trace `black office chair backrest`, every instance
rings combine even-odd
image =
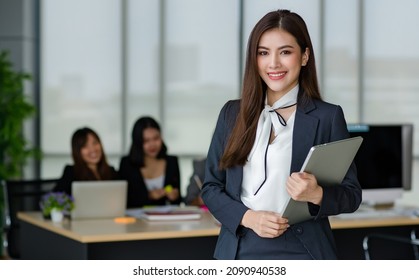
[[[371,233],[365,236],[363,240],[363,246],[365,258],[366,260],[377,259],[386,260],[405,259],[412,259],[419,260],[419,240],[417,237],[416,231],[414,228],[410,233],[410,237],[403,235],[399,235],[384,233]]]
[[[59,179],[37,179],[35,180],[7,180],[4,182],[6,199],[6,216],[7,252],[10,257],[16,259],[20,258],[19,231],[19,221],[16,214],[21,211],[40,211],[40,200],[43,195],[53,190],[58,180]]]

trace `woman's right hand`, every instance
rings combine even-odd
[[[288,220],[277,213],[269,211],[255,211],[249,209],[244,215],[240,224],[251,229],[258,235],[265,238],[274,238],[282,235],[289,227]]]

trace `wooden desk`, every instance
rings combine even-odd
[[[397,217],[374,219],[342,219],[335,217],[330,217],[329,219],[331,226],[333,230],[348,229],[354,229],[384,227],[393,227],[412,226],[419,225],[419,217],[406,217],[400,216],[402,217]]]
[[[149,222],[138,218],[135,223],[127,224],[114,223],[113,219],[81,220],[72,221],[66,220],[62,223],[56,223],[43,219],[40,212],[19,212],[18,217],[21,222],[22,259],[212,259],[215,244],[220,228],[215,222],[214,218],[208,213],[203,213],[201,220],[159,222],[155,221]]]
[[[204,213],[202,219],[189,221],[157,222],[149,222],[140,219],[131,224],[117,224],[111,219],[71,221],[55,224],[42,218],[41,214],[37,212],[17,213],[21,223],[22,258],[27,259],[179,259],[213,259],[213,252],[220,228],[209,213]],[[376,232],[395,234],[408,237],[412,229],[419,229],[419,218],[412,218],[406,217],[371,219],[350,220],[331,217],[330,220],[337,247],[339,259],[364,259],[362,241],[365,235]],[[408,248],[397,247],[390,252],[409,258]]]

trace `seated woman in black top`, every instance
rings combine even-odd
[[[62,176],[57,183],[57,184],[53,191],[63,191],[70,195],[72,194],[71,187],[73,181],[105,180],[113,180],[118,179],[118,174],[114,168],[108,164],[100,139],[97,133],[89,128],[85,127],[79,129],[74,132],[71,140],[72,152],[72,157],[75,165],[66,165]]]
[[[136,121],[133,128],[132,135],[132,142],[129,154],[121,159],[119,168],[120,178],[128,181],[128,187],[127,208],[131,208],[142,207],[148,205],[155,205],[178,204],[181,202],[180,187],[180,174],[178,162],[178,157],[167,155],[167,148],[162,139],[160,127],[158,123],[151,117],[142,117]]]

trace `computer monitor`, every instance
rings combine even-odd
[[[354,160],[358,171],[358,178],[362,187],[363,197],[363,204],[375,206],[390,204],[391,206],[396,200],[402,196],[404,190],[411,190],[412,174],[412,156],[413,134],[413,124],[348,124],[348,130],[351,137],[358,136],[362,136],[364,140]]]

